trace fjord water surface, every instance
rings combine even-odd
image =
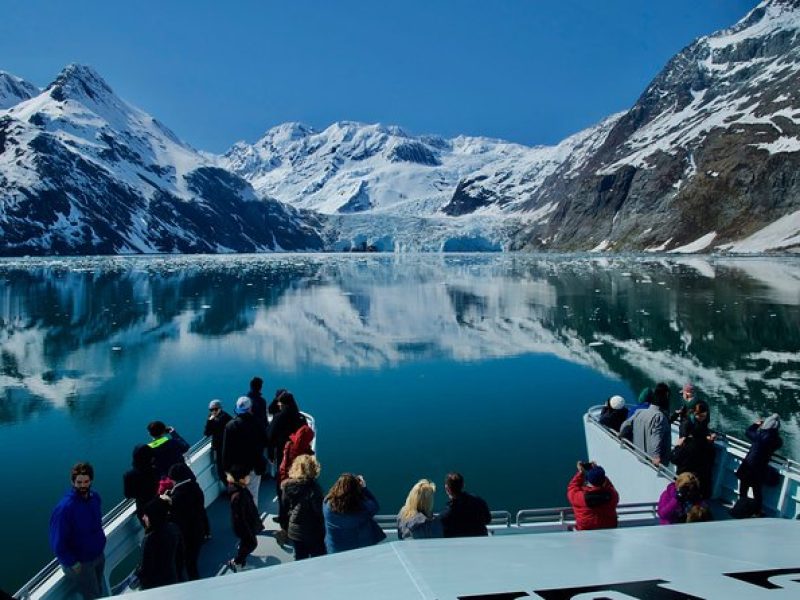
[[[67,486],[69,466],[80,459],[92,461],[106,510],[122,498],[122,476],[134,445],[147,440],[145,424],[164,419],[192,443],[200,437],[210,398],[220,398],[229,412],[253,375],[264,377],[266,397],[281,386],[293,391],[302,408],[317,417],[324,489],[344,470],[364,474],[386,513],[398,511],[410,486],[421,476],[440,482],[449,469],[464,472],[468,488],[485,497],[493,508],[513,510],[566,504],[564,489],[577,460],[586,458],[580,417],[587,407],[619,393],[630,402],[641,388],[663,380],[676,388],[689,379],[712,405],[712,425],[736,436],[757,416],[776,411],[784,418],[785,454],[798,457],[800,386],[800,262],[793,259],[733,259],[501,255],[274,255],[268,256],[34,259],[0,261],[0,444],[12,486],[0,499],[4,528],[0,587],[13,591],[51,557],[47,539],[49,513]],[[446,500],[440,485],[436,505],[440,509]]]

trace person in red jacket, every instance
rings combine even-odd
[[[616,510],[619,500],[619,496],[610,480],[606,477],[604,469],[593,462],[589,463],[577,462],[577,472],[568,485],[567,496],[575,514],[577,530],[616,528],[618,523]]]

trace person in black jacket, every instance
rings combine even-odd
[[[263,384],[263,379],[259,377],[253,377],[250,382],[250,388],[246,395],[251,400],[252,408],[252,412],[256,419],[265,431],[268,425],[267,408],[267,404],[265,399],[262,394]]]
[[[162,478],[166,476],[171,466],[177,463],[184,463],[184,454],[189,450],[190,446],[178,433],[173,427],[167,427],[162,421],[154,421],[148,424],[147,429],[150,435],[154,439],[147,445],[153,450],[154,460],[154,464],[158,477]]]
[[[325,536],[325,523],[323,513],[323,504],[324,494],[317,481],[320,471],[319,461],[312,455],[301,455],[295,459],[290,468],[288,478],[282,482],[282,500],[285,512],[288,516],[287,536],[294,546],[295,560],[324,555],[326,551],[324,540]]]
[[[267,434],[252,413],[252,402],[246,395],[237,399],[235,411],[237,416],[226,425],[223,443],[223,464],[226,473],[230,473],[231,467],[235,465],[247,470],[249,477],[249,483],[248,488],[257,506],[259,498],[259,489],[261,477],[266,471],[267,464],[264,455],[264,450],[267,444]]]
[[[282,463],[284,449],[292,434],[307,423],[306,419],[300,412],[294,396],[286,390],[280,390],[273,402],[277,403],[278,412],[273,417],[268,430],[268,457],[278,468]],[[276,493],[280,507],[282,490],[279,477],[276,477]]]
[[[134,499],[136,504],[136,513],[141,521],[142,510],[147,503],[156,498],[159,480],[153,462],[153,452],[151,448],[143,443],[135,446],[132,457],[132,468],[123,475],[123,489],[125,498]]]
[[[197,563],[201,546],[210,533],[210,528],[204,502],[204,495],[191,469],[186,464],[176,464],[169,470],[169,477],[176,483],[168,493],[171,500],[171,520],[179,527],[184,543],[184,557],[186,574],[189,580],[195,580],[200,578]]]
[[[226,482],[226,478],[222,458],[223,445],[225,428],[229,422],[234,418],[231,415],[224,411],[220,400],[212,400],[209,405],[209,416],[205,424],[203,435],[211,437],[211,447],[217,471],[217,476],[222,482]]]
[[[600,424],[605,426],[619,433],[621,425],[628,417],[628,410],[625,406],[625,401],[622,396],[616,395],[609,398],[602,409],[598,420]]]
[[[169,506],[167,502],[159,498],[150,502],[144,507],[142,518],[146,528],[146,532],[142,547],[142,557],[140,566],[138,570],[138,576],[143,590],[150,589],[179,582],[184,580],[183,573],[179,566],[183,564],[183,546],[180,531],[176,525],[168,521]]]
[[[444,537],[488,536],[487,526],[491,521],[491,514],[487,504],[483,499],[463,491],[464,481],[462,474],[453,472],[448,474],[445,480],[445,490],[449,498],[448,505],[440,515]]]
[[[741,499],[747,497],[749,488],[753,490],[754,505],[752,509],[755,515],[763,516],[762,506],[763,502],[762,488],[767,472],[772,454],[780,448],[783,443],[779,434],[780,420],[778,413],[774,413],[768,418],[757,421],[746,430],[746,435],[751,442],[751,446],[736,473],[740,481],[739,495]]]
[[[306,418],[300,412],[294,395],[283,389],[276,399],[278,411],[274,416],[268,430],[268,458],[279,466],[282,461],[284,448],[291,435],[303,425],[307,424]]]
[[[680,426],[680,435],[672,451],[670,459],[676,467],[676,474],[687,472],[694,473],[700,482],[700,496],[706,500],[710,498],[712,493],[712,487],[713,467],[715,459],[715,451],[714,442],[716,435],[709,430],[709,405],[704,401],[697,401],[686,415]]]
[[[247,556],[258,546],[256,536],[264,527],[252,496],[248,488],[249,478],[247,469],[238,465],[232,465],[228,472],[228,480],[232,487],[230,498],[231,513],[233,532],[240,539],[236,556],[227,562],[228,568],[235,572],[242,568],[246,565]]]

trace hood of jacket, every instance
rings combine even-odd
[[[290,435],[290,440],[297,450],[301,451],[311,451],[311,444],[315,436],[315,434],[311,427],[305,424],[296,431]]]

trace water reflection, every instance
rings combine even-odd
[[[99,419],[119,406],[132,379],[153,370],[161,346],[169,342],[186,352],[201,355],[206,342],[222,339],[231,354],[256,355],[270,367],[299,371],[314,365],[337,369],[379,369],[387,365],[430,358],[464,361],[544,352],[624,380],[634,391],[659,379],[678,385],[689,379],[718,406],[718,423],[734,432],[755,415],[774,410],[796,421],[800,389],[800,264],[792,260],[738,259],[595,259],[587,257],[485,256],[307,256],[133,258],[7,261],[0,264],[0,422],[9,423],[55,407],[71,411],[78,418]]]

